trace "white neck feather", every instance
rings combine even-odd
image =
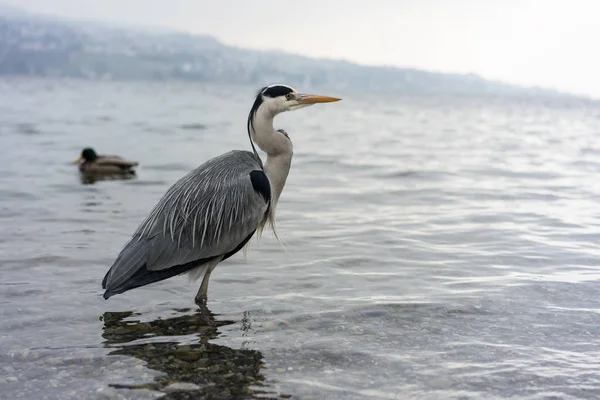
[[[273,126],[273,119],[277,113],[267,107],[260,107],[255,114],[251,130],[251,135],[253,140],[259,148],[267,154],[266,162],[264,164],[264,170],[269,180],[271,187],[271,201],[270,212],[268,219],[271,224],[276,236],[275,227],[275,210],[290,170],[293,153],[293,146],[290,139],[280,132],[276,131]]]

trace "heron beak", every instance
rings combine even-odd
[[[319,95],[299,94],[296,100],[299,104],[304,104],[309,105],[319,103],[323,103],[336,102],[341,100],[340,98],[336,98],[327,96]]]
[[[83,162],[83,158],[81,155],[78,159],[73,162],[73,164],[77,164],[81,162],[82,160]]]

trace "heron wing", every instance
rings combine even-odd
[[[242,151],[232,151],[208,161],[182,178],[171,187],[140,226],[118,257],[106,276],[103,285],[109,296],[136,287],[168,278],[180,274],[217,257],[228,257],[241,248],[247,242],[264,219],[269,206],[270,196],[270,187],[267,177],[262,171],[260,162],[253,153]]]

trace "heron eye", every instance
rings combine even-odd
[[[287,100],[291,100],[293,97],[291,93],[287,94],[285,96]]]

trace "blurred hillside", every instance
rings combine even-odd
[[[363,66],[343,61],[310,58],[281,52],[248,50],[225,45],[213,37],[202,35],[194,35],[159,29],[124,27],[94,22],[66,20],[39,14],[28,13],[17,9],[0,6],[0,75],[18,75],[64,77],[110,80],[185,80],[262,85],[271,82],[284,82],[304,87],[321,87],[345,89],[413,93],[500,94],[562,96],[555,91],[536,88],[526,88],[487,80],[472,74],[465,75],[437,73],[413,69]]]

